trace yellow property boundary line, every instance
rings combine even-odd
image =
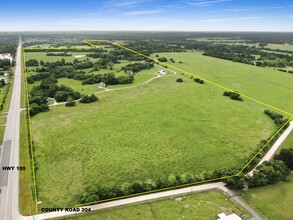
[[[169,187],[138,193],[102,200],[81,204],[76,205],[76,207],[86,206],[89,205],[106,202],[121,199],[158,192],[163,191],[179,188],[211,182],[219,180],[223,180],[234,177],[239,176],[244,170],[262,151],[281,131],[293,118],[293,114],[287,112],[276,107],[270,105],[251,97],[244,94],[238,93],[243,97],[276,110],[280,112],[284,113],[290,117],[274,134],[260,149],[243,167],[238,173],[233,175],[210,179],[181,185],[177,186]],[[44,50],[63,51],[67,49],[73,49],[71,48],[23,48],[23,66],[25,77],[26,95],[26,99],[28,111],[28,118],[30,143],[31,147],[32,173],[33,175],[34,197],[36,204],[36,212],[38,212],[37,194],[36,185],[36,179],[34,163],[34,153],[32,135],[32,130],[30,114],[30,108],[28,94],[29,90],[28,89],[25,51],[28,50],[32,51],[36,50],[37,51]],[[235,91],[209,80],[186,71],[166,63],[161,62],[155,59],[133,50],[117,43],[107,40],[94,40],[85,39],[83,42],[94,48],[101,48],[91,42],[109,43],[141,56],[160,64],[194,77],[204,80],[210,84],[225,90],[233,92]],[[77,48],[80,49],[87,49],[85,48]]]

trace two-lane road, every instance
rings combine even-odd
[[[19,45],[17,49],[16,62],[14,80],[12,95],[9,110],[7,116],[7,120],[1,152],[0,163],[0,191],[1,189],[0,198],[0,220],[17,220],[21,218],[19,211],[19,171],[16,170],[19,165],[19,142],[20,120],[20,111],[21,89],[21,64],[22,66],[21,57],[22,59],[21,52],[22,54],[21,40],[19,40]],[[14,170],[7,171],[2,168],[7,166],[14,167]]]

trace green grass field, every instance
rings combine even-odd
[[[110,220],[164,220],[166,219],[171,220],[183,219],[204,220],[212,220],[216,219],[216,215],[223,212],[227,214],[235,213],[243,217],[242,220],[250,219],[251,216],[241,207],[230,200],[220,192],[216,191],[211,191],[190,195],[173,197],[162,200],[157,200],[150,202],[129,206],[127,206],[100,211],[87,214],[61,218],[57,219],[64,219],[68,220],[72,219],[89,220],[103,219]],[[180,202],[176,198],[183,198]]]
[[[210,85],[199,85],[189,79],[185,79],[184,83],[176,83],[177,75],[163,76],[143,86],[130,89],[109,92],[100,94],[98,102],[86,105],[80,104],[72,108],[67,108],[63,106],[51,107],[50,112],[39,114],[32,118],[36,160],[38,165],[37,178],[39,193],[39,198],[45,206],[75,205],[78,201],[78,197],[88,184],[103,184],[107,185],[120,184],[125,181],[144,180],[151,178],[157,178],[163,175],[178,174],[189,172],[198,174],[206,171],[230,167],[234,165],[242,165],[261,139],[266,138],[275,130],[275,125],[263,112],[264,108],[256,103],[246,100],[242,102],[233,101],[222,95],[222,91]]]
[[[284,149],[288,148],[287,149],[289,148],[293,148],[293,133],[291,130],[291,133],[289,135],[284,141],[281,146],[281,148],[286,148]]]
[[[293,51],[293,45],[289,44],[268,44],[268,46],[266,47],[273,49],[290,50]]]
[[[66,62],[72,62],[74,59],[83,60],[87,58],[85,55],[88,53],[84,52],[67,52],[73,56],[46,56],[46,52],[26,52],[26,60],[35,59],[39,61],[39,63],[42,59],[45,62],[54,62],[59,61],[63,58],[64,58]],[[84,56],[82,57],[77,58],[74,56],[78,56],[80,55]]]
[[[292,114],[293,112],[293,102],[287,100],[293,100],[293,75],[266,68],[257,67],[250,65],[243,64],[205,56],[198,52],[184,52],[182,53],[157,53],[152,56],[158,54],[162,57],[173,58],[177,62],[172,65],[184,70],[222,85],[252,97],[258,100],[286,111]],[[178,61],[183,61],[183,64],[179,64]]]
[[[246,201],[247,201],[252,205],[263,215],[265,219],[274,220],[279,219],[285,220],[289,220],[293,219],[293,176],[292,174],[289,176],[290,182],[280,182],[276,184],[252,189],[250,189],[246,192],[240,192],[244,193],[244,197]]]

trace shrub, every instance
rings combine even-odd
[[[235,92],[226,91],[222,94],[225,96],[229,96],[230,98],[230,99],[239,101],[243,101],[243,99],[239,96],[241,95]]]
[[[194,81],[200,84],[204,84],[204,81],[198,78],[195,78]]]
[[[87,95],[81,98],[80,103],[89,103],[97,101],[99,99],[93,94],[91,95]]]
[[[76,104],[72,98],[73,97],[69,97],[66,104],[64,105],[67,107],[71,107],[76,105]]]
[[[183,79],[181,78],[179,78],[175,81],[178,82],[183,82]]]

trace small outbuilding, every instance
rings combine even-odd
[[[217,215],[217,220],[241,220],[241,218],[237,215],[235,213],[228,215],[225,214],[225,213],[221,213]]]
[[[99,82],[97,85],[98,88],[102,88],[106,87],[106,84],[103,82]]]
[[[163,70],[159,70],[158,73],[160,75],[167,75],[167,73]]]

